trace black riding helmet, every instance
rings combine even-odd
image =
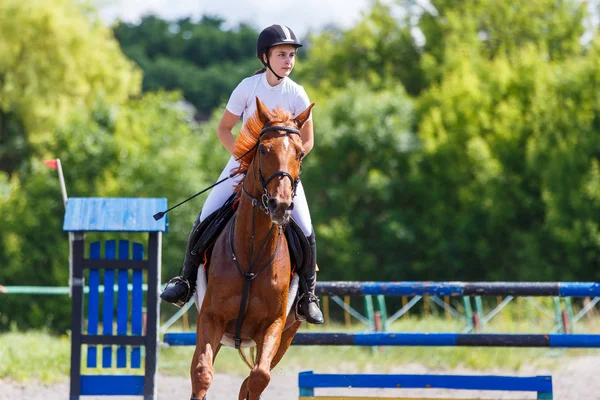
[[[287,44],[298,48],[303,46],[298,40],[295,34],[289,27],[282,25],[274,24],[264,29],[259,35],[257,42],[257,57],[266,67],[270,69],[279,80],[284,79],[274,72],[267,57],[267,62],[265,63],[262,57],[263,54],[267,54],[269,48],[279,45]]]

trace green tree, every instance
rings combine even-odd
[[[371,8],[357,25],[345,30],[330,29],[320,34],[309,36],[309,56],[306,62],[302,61],[298,66],[300,81],[319,88],[325,92],[337,88],[343,88],[357,80],[366,82],[369,88],[378,89],[401,82],[409,94],[417,95],[423,87],[423,74],[419,66],[421,58],[419,47],[411,35],[411,25],[407,19],[395,16],[397,7],[374,0]]]
[[[420,146],[411,132],[412,104],[401,85],[381,91],[369,90],[365,83],[351,85],[346,89],[329,94],[326,101],[315,97],[316,106],[313,115],[315,119],[315,150],[308,155],[302,177],[319,243],[319,261],[322,279],[363,279],[367,277],[388,280],[398,279],[397,271],[401,268],[411,268],[406,263],[410,258],[413,235],[405,220],[405,213],[412,208],[412,197],[405,194],[410,156]]]
[[[212,155],[212,150],[202,148],[204,131],[199,130],[194,120],[193,111],[178,93],[155,92],[138,97],[141,76],[134,64],[124,57],[110,32],[98,22],[92,11],[75,2],[59,1],[31,3],[11,2],[1,8],[0,29],[7,45],[0,47],[0,69],[2,125],[12,136],[0,144],[5,163],[0,174],[0,213],[4,215],[0,238],[0,282],[4,285],[65,286],[68,281],[68,238],[62,231],[63,206],[56,174],[41,162],[46,158],[61,157],[70,196],[117,196],[168,197],[169,201],[178,200],[214,180],[205,178],[200,165],[203,151]],[[70,305],[63,297],[31,296],[5,296],[0,304],[0,330],[13,321],[20,327],[48,327],[62,331],[68,328]],[[189,228],[196,215],[195,210],[186,215],[189,222],[174,224],[164,241],[165,275],[173,274],[180,264]]]
[[[56,130],[55,141],[47,151],[61,158],[70,197],[167,197],[171,205],[212,182],[214,177],[205,175],[200,168],[202,153],[212,153],[212,149],[202,148],[203,132],[197,129],[192,113],[177,93],[150,93],[119,106],[101,102],[97,103],[91,112],[75,115],[69,124]],[[40,285],[65,286],[68,281],[68,237],[62,231],[63,206],[55,174],[37,159],[30,159],[31,172],[25,180],[17,181],[11,193],[0,200],[0,211],[7,216],[0,237],[0,257],[3,267],[0,271],[0,282],[6,285]],[[68,328],[70,305],[64,298],[49,299],[40,295],[27,298],[8,297],[0,305],[0,327],[12,321],[22,327],[46,326],[60,331]],[[169,234],[164,236],[163,245],[164,278],[176,273],[181,263],[188,233],[199,209],[187,207],[170,216]]]
[[[552,1],[546,0],[512,3],[489,0],[479,0],[472,2],[459,2],[444,0],[433,0],[430,7],[425,10],[412,8],[414,18],[419,18],[417,26],[425,38],[423,49],[424,56],[422,65],[429,83],[438,81],[446,69],[462,56],[468,56],[465,52],[455,53],[458,47],[475,49],[484,57],[491,59],[501,55],[510,55],[524,47],[531,45],[544,50],[550,59],[562,60],[579,54],[581,50],[580,39],[584,33],[587,17],[585,3],[571,0]]]
[[[3,39],[3,44],[0,48],[0,170],[11,175],[21,167],[20,161],[32,154],[44,154],[45,148],[52,140],[53,130],[66,122],[75,108],[91,106],[99,96],[104,96],[108,102],[120,103],[139,90],[141,76],[133,63],[124,57],[108,29],[104,27],[88,8],[70,0],[52,0],[45,2],[27,2],[7,0],[0,9],[0,35]]]
[[[422,196],[419,223],[420,248],[416,268],[434,271],[435,276],[452,279],[598,280],[596,264],[600,249],[597,245],[597,223],[593,215],[598,213],[596,195],[598,105],[594,98],[598,83],[597,65],[598,61],[597,42],[586,48],[580,43],[585,15],[576,1],[527,3],[525,10],[506,4],[479,2],[475,4],[433,2],[439,13],[435,18],[443,29],[443,42],[431,45],[431,52],[424,54],[423,63],[433,79],[431,86],[420,96],[417,117],[418,133],[424,145],[424,152],[413,160],[415,181],[421,181]],[[513,8],[526,13],[514,15]]]
[[[186,100],[195,106],[198,113],[197,118],[204,120],[209,118],[213,109],[228,99],[229,95],[241,79],[252,74],[261,65],[255,56],[257,32],[250,26],[242,24],[232,29],[225,29],[223,19],[206,16],[195,22],[188,18],[172,21],[166,21],[154,16],[145,16],[139,24],[120,23],[114,27],[115,36],[119,40],[124,52],[136,62],[144,72],[143,90],[150,91],[159,89],[174,90],[181,90]]]
[[[581,41],[587,16],[582,5],[574,1],[541,1],[518,5],[488,1],[468,2],[433,1],[430,10],[405,8],[407,19],[387,25],[380,21],[393,21],[388,13],[377,13],[386,6],[375,3],[372,11],[355,27],[340,33],[327,33],[314,39],[308,62],[304,63],[303,76],[331,103],[338,101],[331,88],[351,87],[356,80],[369,83],[353,96],[375,103],[373,90],[385,82],[408,83],[400,74],[387,74],[377,67],[356,68],[383,54],[393,60],[394,54],[381,52],[375,43],[385,43],[392,31],[405,46],[416,39],[400,34],[410,27],[419,29],[425,39],[422,45],[411,44],[419,53],[412,72],[423,79],[412,93],[417,95],[413,124],[415,148],[408,154],[384,151],[392,168],[383,169],[384,192],[364,193],[372,173],[356,162],[357,178],[338,179],[345,184],[320,183],[323,193],[311,200],[311,208],[317,210],[320,237],[326,241],[326,265],[339,273],[349,265],[358,265],[373,278],[374,271],[387,278],[383,271],[392,271],[393,257],[386,261],[386,254],[393,254],[403,267],[394,279],[525,279],[597,279],[595,264],[598,255],[596,213],[597,146],[598,110],[594,97],[598,86],[596,41],[584,46]],[[333,109],[328,108],[323,117],[316,108],[318,166],[335,177],[353,157],[350,151],[345,157],[320,143],[324,120],[326,135],[335,130],[329,121]],[[361,121],[372,113],[384,120],[374,107],[361,113],[349,103],[344,108],[360,115],[338,139],[340,148],[361,131],[366,137],[378,127],[363,131]],[[396,222],[398,237],[377,229]],[[386,190],[395,195],[396,204],[382,203]],[[371,221],[362,214],[372,214],[377,227],[362,231]],[[391,217],[376,218],[384,208]],[[366,204],[351,201],[357,194]],[[342,219],[337,215],[352,207]],[[366,200],[374,195],[378,199],[373,203]],[[330,200],[337,193],[338,202]],[[326,169],[328,158],[333,164]]]

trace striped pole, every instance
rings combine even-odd
[[[600,283],[594,282],[432,282],[407,281],[403,282],[371,282],[343,281],[341,282],[318,282],[316,291],[318,296],[360,296],[377,295],[402,296],[484,296],[496,296],[500,295],[525,296],[595,297],[600,296]]]
[[[473,334],[447,333],[394,333],[386,332],[364,333],[319,333],[299,332],[294,337],[292,345],[319,345],[342,346],[451,346],[474,347],[542,347],[571,348],[600,348],[600,335],[586,334]],[[194,332],[184,333],[166,333],[163,339],[164,343],[174,346],[188,346],[195,345],[196,336]]]

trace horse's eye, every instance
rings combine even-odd
[[[267,151],[268,151],[265,145],[264,144],[260,144],[259,146],[259,150],[262,155],[266,155]]]
[[[298,156],[298,160],[301,161],[302,161],[305,156],[305,152],[303,151],[299,153]]]

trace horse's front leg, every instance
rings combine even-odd
[[[220,347],[220,342],[222,338],[224,327],[222,322],[218,320],[209,312],[202,310],[197,320],[197,332],[196,345],[191,365],[190,373],[192,386],[192,400],[203,400],[212,382],[214,373],[213,362]]]
[[[249,395],[247,400],[258,400],[270,382],[270,377],[271,363],[279,347],[283,329],[285,322],[285,317],[281,316],[265,329],[263,335],[257,338],[257,344],[258,358],[257,363],[252,370],[248,379],[247,384]]]
[[[278,364],[286,353],[290,346],[295,335],[299,329],[301,325],[301,321],[295,321],[295,317],[293,311],[288,318],[289,319],[294,320],[286,322],[286,326],[282,333],[280,344],[278,348],[276,353],[273,358],[270,366],[271,370]]]

